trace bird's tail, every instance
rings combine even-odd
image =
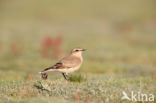
[[[49,71],[52,71],[53,69],[53,67],[48,67],[50,68],[47,68],[43,70],[40,72],[38,73],[42,74],[45,73]]]
[[[41,78],[45,80],[48,79],[48,75],[47,72],[52,70],[53,68],[54,67],[50,67],[43,70],[44,71],[38,72],[41,74]]]

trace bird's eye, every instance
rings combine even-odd
[[[80,50],[75,50],[77,52]]]

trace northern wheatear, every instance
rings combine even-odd
[[[67,56],[62,59],[57,63],[51,67],[47,68],[40,72],[43,79],[47,79],[48,77],[47,72],[52,71],[57,71],[62,73],[63,77],[67,80],[68,74],[69,73],[73,72],[79,69],[83,61],[82,54],[83,51],[85,51],[85,49],[79,48],[76,48],[72,49],[71,53]]]

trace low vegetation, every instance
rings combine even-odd
[[[105,0],[89,1],[80,0],[74,1],[70,0],[66,1],[56,0],[49,0],[45,1],[41,0],[16,0],[12,1],[4,0],[0,0],[0,13],[1,11],[0,20],[0,103],[69,103],[77,102],[81,103],[137,103],[134,101],[122,100],[123,93],[124,90],[129,96],[132,91],[136,93],[138,92],[143,93],[150,94],[152,93],[155,97],[155,103],[156,103],[156,30],[155,9],[156,11],[155,1],[151,0],[135,0],[123,1],[125,0],[113,1]],[[61,73],[54,72],[48,73],[48,80],[42,80],[39,72],[45,68],[51,66],[61,58],[69,53],[73,47],[81,47],[88,50],[83,54],[84,62],[79,71],[69,75],[69,81],[65,81]]]

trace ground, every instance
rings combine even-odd
[[[66,103],[80,102],[97,103],[130,103],[136,101],[122,100],[123,91],[130,95],[132,91],[135,93],[146,93],[149,97],[149,94],[154,94],[156,103],[156,45],[156,36],[155,3],[153,0],[145,1],[147,0],[129,1],[119,0],[118,2],[106,0],[91,1],[86,1],[86,6],[83,0],[73,2],[70,0],[67,3],[60,0],[54,1],[48,0],[43,2],[42,0],[28,0],[24,1],[16,0],[15,1],[1,0],[0,31],[0,103],[52,103],[50,102],[59,103],[61,102]],[[61,73],[53,72],[49,73],[49,77],[48,80],[41,80],[39,72],[48,67],[51,66],[64,56],[68,54],[73,47],[81,47],[87,49],[83,54],[84,61],[79,71],[70,74],[70,81],[65,81]],[[45,57],[42,53],[42,42],[48,37],[56,38],[60,37],[63,39],[60,47],[63,53],[58,57],[53,56],[53,51],[47,51],[50,53],[49,57]],[[133,8],[129,6],[133,4]]]

